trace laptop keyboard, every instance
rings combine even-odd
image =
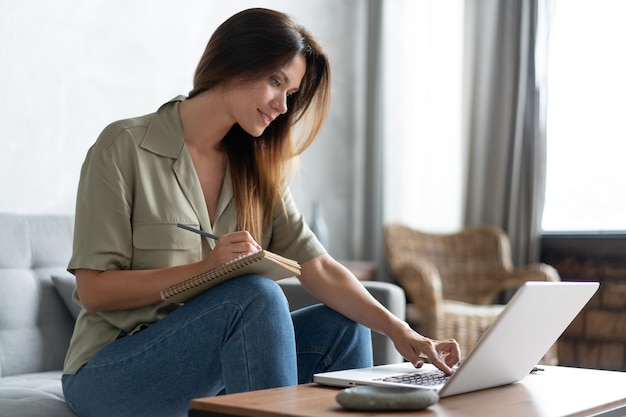
[[[448,380],[449,376],[439,370],[430,371],[421,373],[410,373],[392,376],[378,379],[381,381],[404,384],[426,386],[434,386],[444,384]]]

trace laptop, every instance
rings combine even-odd
[[[535,369],[538,362],[564,331],[598,289],[599,282],[538,282],[534,281],[526,283],[519,288],[503,310],[449,377],[429,363],[417,370],[410,362],[376,366],[369,368],[319,373],[314,375],[314,382],[324,385],[347,387],[362,385],[411,387],[437,390],[440,398],[518,382]],[[416,382],[415,379],[425,379]]]

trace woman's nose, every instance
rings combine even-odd
[[[288,109],[287,101],[288,97],[287,94],[281,94],[277,95],[274,101],[274,106],[277,111],[281,114],[282,114],[286,113]]]

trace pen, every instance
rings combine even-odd
[[[219,237],[215,235],[195,228],[188,226],[184,224],[179,223],[176,225],[180,228],[182,228],[195,233],[217,240],[219,239]]]

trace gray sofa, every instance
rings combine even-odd
[[[71,252],[73,220],[70,216],[48,216],[0,214],[0,417],[76,416],[64,404],[60,380],[62,366],[78,306],[71,301],[71,295],[74,285],[73,277],[65,270]],[[395,314],[404,319],[405,311],[405,293],[395,284],[371,281],[364,284],[372,294]],[[300,285],[296,279],[287,279],[280,282],[293,309],[316,302]],[[389,363],[402,360],[389,339],[373,333],[375,363]]]

